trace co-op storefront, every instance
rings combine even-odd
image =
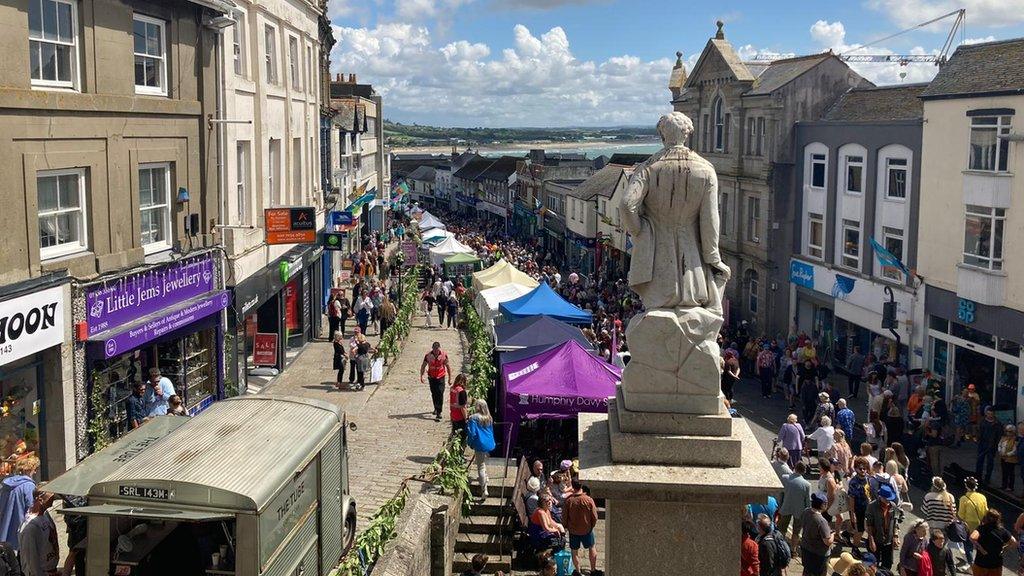
[[[83,380],[76,386],[85,400],[86,438],[79,438],[80,448],[88,453],[131,430],[127,416],[127,401],[136,382],[147,381],[150,368],[158,368],[163,376],[169,379],[188,412],[194,415],[225,396],[223,381],[223,312],[231,303],[230,293],[223,289],[219,252],[210,251],[132,273],[84,285],[75,295],[75,333],[83,363]]]
[[[797,331],[805,333],[818,341],[834,362],[844,364],[854,346],[858,346],[863,354],[873,353],[877,356],[899,357],[904,364],[913,368],[922,366],[924,361],[923,346],[924,333],[919,319],[923,317],[923,302],[914,292],[899,284],[879,282],[856,274],[793,258],[790,263],[790,307]],[[883,303],[890,299],[885,290],[890,287],[897,305],[896,311],[898,342],[889,330],[882,328]]]

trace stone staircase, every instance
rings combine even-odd
[[[489,489],[490,496],[484,501],[479,500],[480,492],[473,477],[471,488],[477,498],[470,513],[462,517],[455,545],[453,563],[453,574],[459,574],[470,569],[472,556],[479,553],[486,554],[489,558],[489,563],[483,574],[495,574],[501,570],[507,575],[511,575],[513,553],[514,511],[511,504],[512,485],[514,478],[509,478],[503,492],[500,471],[497,466],[491,466],[488,471],[492,473]],[[514,470],[510,470],[510,474],[514,474]]]

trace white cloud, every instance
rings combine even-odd
[[[930,81],[937,72],[937,67],[926,63],[918,63],[903,65],[894,63],[848,62],[850,67],[869,80],[878,85]],[[830,49],[839,54],[849,53],[853,54],[888,55],[897,54],[893,50],[880,46],[871,46],[859,51],[861,44],[847,44],[845,27],[841,21],[831,22],[819,19],[809,29],[811,37],[823,50]],[[938,50],[928,51],[920,47],[914,47],[908,53],[913,55],[937,54]]]
[[[880,12],[902,28],[907,28],[964,7],[967,12],[967,22],[972,26],[1001,27],[1024,23],[1024,0],[867,0],[867,6]],[[952,18],[929,26],[927,30],[938,32],[947,32],[952,24]]]
[[[846,32],[843,23],[838,21],[833,23],[830,23],[824,20],[818,20],[810,27],[810,33],[813,40],[819,44],[830,47],[840,44],[844,41]]]
[[[493,0],[492,3],[497,7],[509,10],[524,8],[542,10],[548,10],[558,8],[565,6],[578,5],[607,4],[612,0]]]
[[[981,43],[992,42],[996,40],[996,37],[992,35],[990,35],[980,38],[965,38],[963,43],[968,45],[971,44],[976,44]]]
[[[348,16],[353,12],[353,8],[349,2],[349,0],[329,0],[326,13],[329,20],[339,19]]]
[[[649,61],[630,55],[618,55],[599,62],[576,59],[566,32],[557,26],[537,36],[522,24],[512,29],[512,46],[495,55],[486,44],[457,40],[440,46],[427,27],[395,23],[369,28],[334,27],[338,42],[331,56],[334,72],[356,72],[363,81],[370,81],[384,97],[385,116],[398,120],[451,125],[528,126],[653,124],[659,115],[670,110],[667,82],[674,61],[667,58]]]

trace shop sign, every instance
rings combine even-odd
[[[230,305],[231,298],[229,291],[221,291],[164,314],[146,321],[136,326],[128,328],[105,339],[103,345],[105,358],[110,358],[138,347],[144,344],[218,312]]]
[[[256,333],[254,337],[253,362],[254,366],[276,366],[278,354],[278,333]]]
[[[976,304],[972,301],[961,298],[958,300],[957,315],[958,321],[965,324],[970,324],[974,322],[976,318]]]
[[[402,253],[404,257],[404,261],[407,266],[411,266],[417,261],[418,249],[416,243],[411,241],[406,241],[401,244]]]
[[[295,207],[293,208],[277,208],[265,209],[265,219],[266,243],[271,245],[305,243],[315,243],[317,238],[315,209],[311,207]]]
[[[208,255],[200,258],[183,260],[138,274],[127,276],[87,291],[86,300],[88,333],[90,337],[122,325],[129,324],[143,317],[169,307],[203,295],[214,290],[214,259]]]
[[[303,263],[301,259],[290,261],[283,261],[279,263],[279,267],[280,277],[282,282],[287,282],[301,270],[303,266]]]
[[[814,289],[814,269],[813,265],[805,263],[801,261],[793,259],[791,260],[790,275],[790,279],[791,283],[811,289]]]
[[[59,287],[55,287],[9,300],[0,302],[0,366],[5,364],[62,343],[64,339],[63,289]]]
[[[329,226],[336,227],[353,224],[354,220],[354,215],[349,211],[340,211],[336,210],[329,213]]]
[[[352,274],[351,270],[342,270],[340,273],[340,281],[345,282],[351,279]]]

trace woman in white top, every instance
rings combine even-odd
[[[953,495],[947,489],[945,481],[941,477],[937,476],[932,479],[931,491],[924,496],[922,506],[924,517],[928,522],[931,529],[945,529],[956,516],[956,501]]]
[[[832,448],[835,442],[834,437],[835,433],[835,429],[832,425],[831,419],[827,416],[820,416],[820,426],[807,438],[815,440],[816,444],[817,452],[819,456],[826,456]]]

